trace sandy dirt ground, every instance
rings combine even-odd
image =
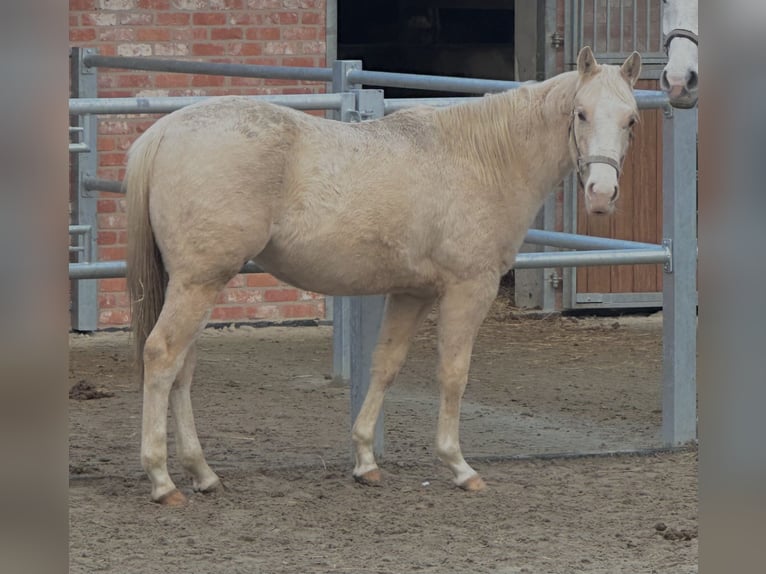
[[[483,493],[465,493],[454,487],[447,469],[436,460],[433,447],[438,401],[435,373],[435,323],[430,319],[418,335],[406,365],[385,403],[384,486],[367,488],[352,481],[348,388],[331,379],[331,329],[323,326],[207,329],[201,338],[197,375],[192,391],[198,430],[209,462],[227,488],[211,495],[193,494],[171,451],[170,472],[191,501],[185,508],[167,509],[149,501],[149,484],[139,462],[141,393],[131,367],[131,350],[127,333],[70,334],[70,573],[401,573],[405,572],[518,573],[697,573],[697,450],[635,455],[572,457],[570,453],[601,453],[628,450],[650,451],[660,445],[661,316],[628,316],[605,318],[523,317],[498,304],[482,329],[476,347],[463,408],[461,435],[464,454],[489,484]]]

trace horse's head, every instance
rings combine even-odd
[[[590,48],[584,47],[578,57],[577,68],[579,73],[578,86],[575,96],[570,125],[570,150],[585,197],[585,206],[588,213],[607,214],[612,212],[619,193],[619,178],[631,138],[633,128],[639,118],[636,101],[632,89],[639,76],[641,68],[641,57],[636,51],[620,66],[602,66],[597,63]]]
[[[664,47],[668,57],[668,61],[661,75],[660,83],[662,88],[668,95],[672,106],[682,108],[690,108],[697,104],[698,96],[698,0],[663,0],[663,15],[662,28],[664,40]]]

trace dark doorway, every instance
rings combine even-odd
[[[337,0],[338,26],[338,59],[361,59],[367,70],[514,80],[514,0]],[[460,94],[393,88],[386,88],[386,97],[431,97]]]

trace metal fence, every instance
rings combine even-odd
[[[244,65],[101,56],[90,50],[72,49],[73,88],[77,98],[70,99],[69,106],[78,140],[70,144],[76,187],[71,234],[86,241],[71,247],[79,259],[69,264],[69,275],[73,282],[73,329],[92,330],[96,329],[96,279],[125,276],[125,261],[97,262],[95,199],[97,190],[122,191],[121,182],[97,179],[96,114],[132,114],[165,113],[192,103],[202,98],[97,98],[95,76],[97,67],[269,78],[283,78],[329,82],[331,93],[322,94],[251,97],[303,110],[330,109],[337,120],[354,122],[381,117],[396,110],[420,104],[453,105],[469,98],[385,100],[383,91],[362,86],[417,88],[468,93],[484,93],[516,88],[521,83],[515,82],[365,71],[360,61],[336,61],[331,68],[300,68]],[[665,273],[663,284],[663,410],[662,439],[667,446],[680,445],[696,439],[696,132],[696,111],[672,110],[663,92],[635,90],[639,108],[663,108],[663,243],[659,245],[530,229],[525,242],[570,250],[518,254],[515,268],[573,267],[586,265],[663,264]],[[334,373],[350,381],[353,422],[369,385],[370,361],[382,317],[384,297],[336,297],[331,301],[334,330]],[[382,415],[376,434],[376,451],[383,452]],[[260,272],[256,265],[248,262],[242,272]]]

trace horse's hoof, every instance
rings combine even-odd
[[[187,499],[185,495],[180,492],[180,491],[176,489],[159,498],[156,502],[164,506],[177,507],[183,506],[187,503]]]
[[[380,486],[382,477],[379,469],[373,469],[361,475],[354,475],[354,480],[358,483],[368,486]]]
[[[195,485],[194,490],[203,494],[211,494],[217,492],[222,492],[226,490],[226,489],[221,480],[218,479],[209,485],[205,486],[199,485]]]
[[[473,476],[472,476],[459,485],[463,490],[470,492],[476,492],[484,490],[486,488],[486,484],[482,478],[478,474]]]

